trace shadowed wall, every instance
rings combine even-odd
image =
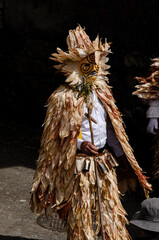
[[[43,122],[45,114],[45,110],[44,106],[49,96],[55,88],[64,81],[64,77],[56,73],[52,66],[54,64],[49,58],[52,52],[56,52],[56,46],[66,50],[66,44],[65,40],[69,29],[74,29],[79,24],[86,27],[86,32],[93,41],[97,34],[103,39],[106,37],[108,42],[112,42],[112,52],[109,63],[111,65],[110,72],[110,83],[113,87],[114,96],[117,101],[117,105],[122,113],[127,129],[131,144],[135,150],[139,160],[143,161],[143,151],[141,151],[141,142],[147,150],[151,148],[152,138],[147,135],[146,130],[147,121],[145,117],[147,106],[140,100],[131,94],[135,90],[134,86],[138,83],[133,78],[136,76],[142,76],[146,74],[149,68],[150,58],[158,56],[158,49],[159,36],[157,31],[159,30],[158,0],[125,0],[119,1],[113,0],[109,1],[105,0],[94,1],[72,0],[59,0],[55,1],[51,0],[20,0],[0,0],[0,86],[1,92],[0,96],[1,112],[1,116],[3,120],[15,121],[18,124],[25,124],[40,129]],[[144,156],[148,162],[151,155],[150,151],[144,150]]]

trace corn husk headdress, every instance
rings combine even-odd
[[[110,66],[106,64],[108,62],[109,58],[105,57],[111,52],[110,47],[110,46],[106,39],[105,38],[105,42],[103,45],[98,35],[94,41],[91,41],[89,37],[81,26],[79,25],[76,29],[72,30],[70,30],[66,40],[68,48],[68,52],[65,52],[59,48],[57,48],[57,53],[53,53],[51,59],[60,63],[59,64],[54,66],[57,69],[62,72],[67,76],[66,81],[70,86],[74,86],[79,84],[82,83],[82,76],[79,71],[78,64],[82,59],[93,53],[95,54],[95,61],[98,66],[99,64],[99,69],[97,77],[97,79],[103,78],[103,76],[106,82],[109,79],[105,76],[110,73],[106,70],[110,68]]]
[[[140,84],[141,85],[136,85],[137,90],[133,92],[133,95],[137,95],[140,98],[148,100],[158,100],[159,98],[159,58],[156,58],[152,59],[152,64],[150,65],[151,69],[150,67],[151,74],[147,77],[135,77],[135,78]]]

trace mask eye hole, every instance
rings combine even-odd
[[[92,64],[86,63],[82,63],[84,64],[81,64],[80,68],[81,72],[85,74],[89,73],[92,69],[93,68]]]

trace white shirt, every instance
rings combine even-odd
[[[106,143],[107,142],[109,146],[113,149],[114,152],[117,157],[122,155],[124,154],[120,144],[116,136],[112,125],[108,117],[104,107],[94,92],[93,91],[91,96],[93,103],[93,107],[91,115],[97,122],[97,124],[92,121],[92,125],[94,140],[94,145],[99,149],[104,147]],[[89,123],[88,119],[85,115],[85,113],[89,113],[88,112],[85,102],[84,105],[84,113],[81,128],[82,139],[78,139],[77,144],[77,148],[80,149],[82,141],[87,141],[91,142],[91,136]]]

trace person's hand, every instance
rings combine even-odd
[[[98,148],[90,142],[86,141],[83,141],[81,144],[81,151],[86,154],[89,155],[94,155],[98,154]]]
[[[156,135],[156,130],[158,130],[158,119],[156,118],[150,118],[147,128],[147,132],[151,134]]]

